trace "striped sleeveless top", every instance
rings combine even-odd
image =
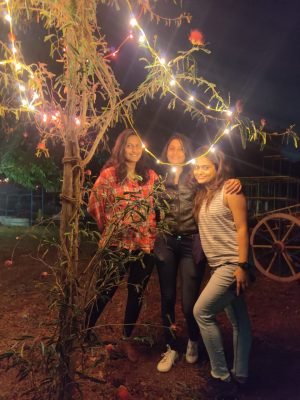
[[[224,203],[223,197],[224,195],[224,185],[221,190],[215,194],[215,196],[207,208],[206,207],[206,202],[204,201],[199,212],[198,224],[202,247],[207,258],[209,266],[213,268],[221,265],[225,263],[238,263],[238,253],[237,232],[231,211]]]

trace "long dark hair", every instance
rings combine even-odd
[[[174,140],[178,140],[182,145],[185,156],[185,161],[189,161],[192,157],[192,153],[190,139],[188,138],[184,135],[180,133],[176,132],[169,139],[165,145],[161,154],[161,160],[164,162],[168,162],[167,155],[168,149],[170,145],[170,143]],[[174,178],[172,174],[167,174],[166,181],[168,183],[173,183]],[[184,171],[184,175],[188,174],[190,170],[190,166],[188,165],[189,166],[184,166],[183,173]],[[163,166],[163,171],[165,175],[167,172],[167,166]]]
[[[117,180],[119,184],[124,181],[127,177],[128,171],[125,156],[125,149],[127,141],[130,136],[137,136],[133,129],[124,129],[118,136],[114,145],[111,156],[105,164],[103,168],[104,169],[114,166],[116,169]],[[142,181],[138,180],[140,185],[144,185],[149,179],[149,169],[146,165],[144,159],[144,152],[140,159],[136,164],[135,173],[141,177],[142,177]]]
[[[209,146],[203,146],[196,150],[193,158],[197,158],[205,154],[205,158],[209,159],[215,166],[216,170],[216,176],[214,180],[208,189],[205,185],[197,185],[196,194],[194,200],[194,205],[193,210],[196,221],[198,221],[199,212],[202,205],[205,200],[207,208],[217,192],[221,190],[226,180],[233,176],[232,168],[225,156],[223,152],[219,150],[211,151]],[[193,177],[194,182],[196,183],[196,179]]]

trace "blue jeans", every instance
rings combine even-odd
[[[232,371],[237,377],[248,377],[248,365],[251,342],[251,331],[250,322],[244,297],[242,294],[237,296],[235,290],[230,287],[235,281],[234,273],[237,267],[232,265],[223,265],[212,269],[212,275],[208,283],[202,292],[194,307],[194,316],[200,328],[201,334],[210,360],[212,377],[226,379],[229,375],[228,367],[225,358],[221,335],[216,318],[217,314],[225,310],[233,328],[233,339],[234,361]]]
[[[177,274],[179,271],[181,283],[181,289],[182,307],[187,325],[188,335],[191,340],[196,341],[200,335],[199,328],[193,314],[193,307],[199,295],[200,286],[205,269],[206,260],[201,257],[198,248],[199,244],[197,243],[198,235],[189,235],[183,236],[167,235],[157,237],[155,244],[154,251],[160,284],[161,298],[161,307],[162,321],[165,328],[165,340],[172,348],[176,348],[176,339],[171,333],[169,328],[175,321],[175,312],[177,281]]]

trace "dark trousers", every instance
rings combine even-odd
[[[112,298],[117,289],[119,284],[128,270],[127,288],[128,292],[127,302],[125,312],[123,333],[125,337],[130,337],[131,334],[139,315],[141,309],[144,291],[147,285],[153,269],[155,260],[153,254],[145,254],[142,258],[137,259],[123,263],[119,263],[115,268],[109,280],[110,282],[107,281],[107,289],[101,290],[97,296],[94,302],[86,311],[86,328],[90,328],[96,325],[97,320],[103,311],[106,305]],[[98,289],[104,283],[100,276],[97,285]],[[138,254],[133,252],[132,254],[133,258]]]
[[[200,334],[198,326],[193,315],[193,308],[195,303],[199,296],[201,282],[204,274],[206,262],[203,255],[201,257],[201,250],[195,248],[198,237],[194,235],[183,236],[167,235],[158,237],[156,241],[154,250],[156,258],[156,262],[159,278],[161,294],[161,307],[162,321],[164,326],[169,327],[175,322],[175,312],[177,280],[177,273],[179,272],[181,283],[181,289],[182,309],[185,317],[189,339],[193,341],[198,340]],[[176,338],[171,334],[170,329],[166,328],[165,333],[167,343],[173,348],[176,348]]]

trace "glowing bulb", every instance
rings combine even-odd
[[[189,98],[189,101],[194,101],[195,99],[193,95],[192,94]]]
[[[188,162],[191,164],[195,165],[196,164],[196,160],[194,159],[192,159]]]
[[[39,96],[37,92],[34,92],[33,97],[33,101],[39,98]]]
[[[142,148],[145,149],[146,147],[146,146],[143,142],[142,144]]]
[[[12,18],[10,14],[6,14],[5,16],[5,20],[11,23],[12,19]]]
[[[118,52],[113,52],[112,55],[114,57],[116,57],[117,53]]]
[[[144,43],[146,38],[145,39],[145,35],[143,34],[141,35],[140,35],[139,39],[139,43]]]
[[[60,116],[60,112],[58,110],[55,114],[56,117],[59,117]]]
[[[26,91],[25,90],[25,86],[21,84],[19,86],[19,90],[22,92]]]
[[[17,50],[14,45],[12,48],[13,55],[14,54],[16,54]]]
[[[161,162],[158,158],[156,161],[157,164],[160,164]]]
[[[160,58],[159,57],[159,62],[163,65],[167,64],[166,63],[166,61],[164,57]]]
[[[175,173],[176,173],[177,169],[177,167],[173,166],[171,169],[172,172]]]
[[[28,100],[24,99],[21,100],[23,106],[27,106],[28,104]]]
[[[57,119],[56,115],[52,115],[51,118],[52,120],[56,121]]]
[[[227,116],[230,116],[228,117],[232,116],[233,112],[231,110],[227,110],[226,112]]]
[[[130,25],[133,27],[137,25],[137,21],[136,18],[132,17],[130,20]]]
[[[134,37],[132,33],[130,33],[129,36],[130,39],[133,39]]]
[[[35,106],[33,104],[29,104],[28,108],[30,109],[28,110],[34,111],[35,110]]]
[[[208,104],[207,109],[211,109],[211,106],[209,105]]]
[[[75,122],[78,127],[81,123],[79,118],[75,118]]]
[[[173,78],[170,82],[170,86],[175,86],[176,82],[175,78],[174,80]]]
[[[225,134],[229,134],[230,133],[230,129],[229,128],[225,128],[224,133]]]
[[[43,122],[47,122],[48,117],[47,114],[44,113],[43,116]]]
[[[21,68],[21,64],[19,63],[15,63],[15,67],[16,71],[19,71]]]
[[[211,146],[210,150],[213,154],[215,151],[215,150],[214,146]]]

